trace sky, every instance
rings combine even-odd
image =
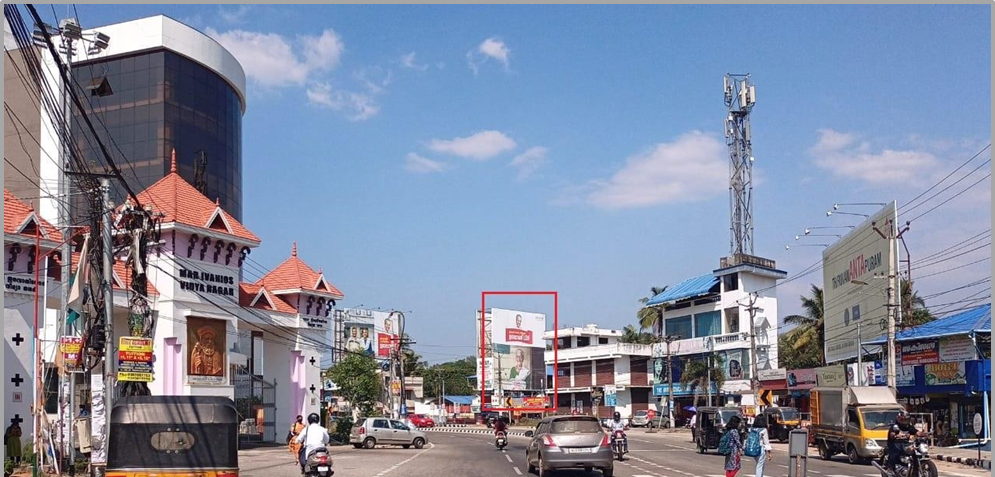
[[[615,329],[631,323],[650,286],[674,285],[687,278],[711,272],[729,252],[728,158],[723,133],[722,75],[749,72],[758,92],[753,115],[755,254],[773,259],[791,276],[821,259],[821,245],[836,237],[793,238],[807,227],[855,225],[861,217],[825,213],[836,203],[908,202],[991,143],[991,8],[984,6],[539,6],[78,6],[79,22],[86,28],[162,13],[202,30],[227,47],[242,63],[248,78],[247,110],[243,122],[243,222],[263,240],[251,259],[268,268],[286,259],[295,240],[301,255],[347,295],[340,305],[408,311],[408,329],[426,359],[435,362],[473,353],[474,316],[482,290],[558,290],[560,326],[598,325]],[[913,222],[906,239],[914,262],[980,233],[986,247],[914,270],[920,295],[932,295],[990,277],[991,182],[988,150],[922,199],[932,198],[901,219],[911,218],[965,189],[964,193]],[[819,271],[779,286],[780,316],[799,312],[798,296],[822,281]],[[507,297],[492,305],[553,313],[550,299]],[[990,289],[990,282],[926,300],[941,305]],[[974,173],[936,197],[931,196],[980,165]],[[839,211],[869,213],[874,207],[844,206]]]

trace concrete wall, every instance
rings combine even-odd
[[[5,104],[14,114],[4,111],[4,157],[4,187],[28,204],[35,210],[39,210],[39,201],[40,157],[41,151],[36,140],[40,139],[41,127],[40,104],[34,99],[37,94],[37,88],[26,86],[21,77],[30,83],[31,80],[20,50],[11,50],[9,55],[4,55],[4,96]],[[38,54],[32,49],[32,54]]]

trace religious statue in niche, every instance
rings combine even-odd
[[[189,376],[211,376],[220,377],[224,376],[225,362],[225,322],[217,320],[189,318],[188,323],[188,339],[190,352],[188,361],[189,365]]]

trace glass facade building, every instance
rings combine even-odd
[[[75,63],[72,71],[81,95],[89,100],[87,113],[101,135],[101,139],[136,194],[169,173],[171,153],[175,147],[179,174],[211,199],[217,199],[222,207],[235,218],[242,220],[242,163],[241,134],[244,105],[238,91],[216,72],[180,54],[162,49]],[[98,145],[85,126],[78,110],[73,125],[75,142],[86,161],[99,169],[106,164]],[[100,83],[105,78],[113,94],[101,96],[92,93],[88,86]],[[87,206],[81,197],[74,195],[73,216],[80,217],[86,214]],[[127,194],[121,184],[115,184],[112,197],[117,205],[124,202]]]

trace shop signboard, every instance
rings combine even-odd
[[[915,377],[915,366],[909,366],[901,365],[896,367],[896,386],[903,387],[915,386],[916,382]]]
[[[606,406],[617,406],[617,388],[613,385],[604,385],[604,402]]]
[[[899,344],[902,365],[908,365],[912,366],[936,363],[940,363],[940,353],[939,340],[923,340],[921,341],[907,342]]]
[[[978,347],[981,351],[985,359],[991,359],[991,333],[977,333],[976,338],[978,343]]]
[[[675,383],[673,386],[673,396],[686,395],[693,395],[695,390],[688,386],[681,383]],[[659,397],[668,395],[670,386],[667,384],[657,384],[653,386],[653,395]],[[711,383],[711,390],[712,394],[717,394],[717,388],[714,383]],[[705,395],[708,391],[703,389],[698,392]]]
[[[927,386],[958,385],[966,384],[966,371],[964,362],[956,362],[954,363],[938,363],[925,365],[925,377]]]
[[[811,389],[817,385],[816,370],[814,369],[801,369],[797,370],[792,370],[787,372],[787,385],[790,390],[800,390]]]
[[[974,342],[968,335],[958,335],[954,336],[944,337],[939,339],[939,362],[952,362],[967,361],[977,359],[977,354]]]
[[[845,368],[841,365],[831,366],[816,368],[816,375],[817,385],[823,387],[842,387],[846,385],[847,381]]]
[[[882,235],[895,238],[894,224],[897,224],[897,203],[892,201],[873,214],[843,237],[823,251],[823,275],[825,308],[824,313],[826,335],[824,341],[826,362],[833,363],[856,357],[858,353],[858,343],[872,341],[884,335],[884,329],[876,325],[887,317],[887,294],[883,291],[889,288],[898,289],[897,278],[879,278],[898,276],[897,269],[898,246],[896,238],[883,239]]]
[[[83,371],[82,366],[82,338],[77,336],[64,336],[60,338],[60,351],[62,355],[62,365],[65,373],[78,373]]]
[[[153,381],[153,340],[149,338],[125,337],[120,337],[118,349],[117,381],[124,381],[149,382]]]
[[[769,381],[786,380],[786,370],[782,368],[778,368],[779,369],[759,370],[757,373],[759,381]]]

